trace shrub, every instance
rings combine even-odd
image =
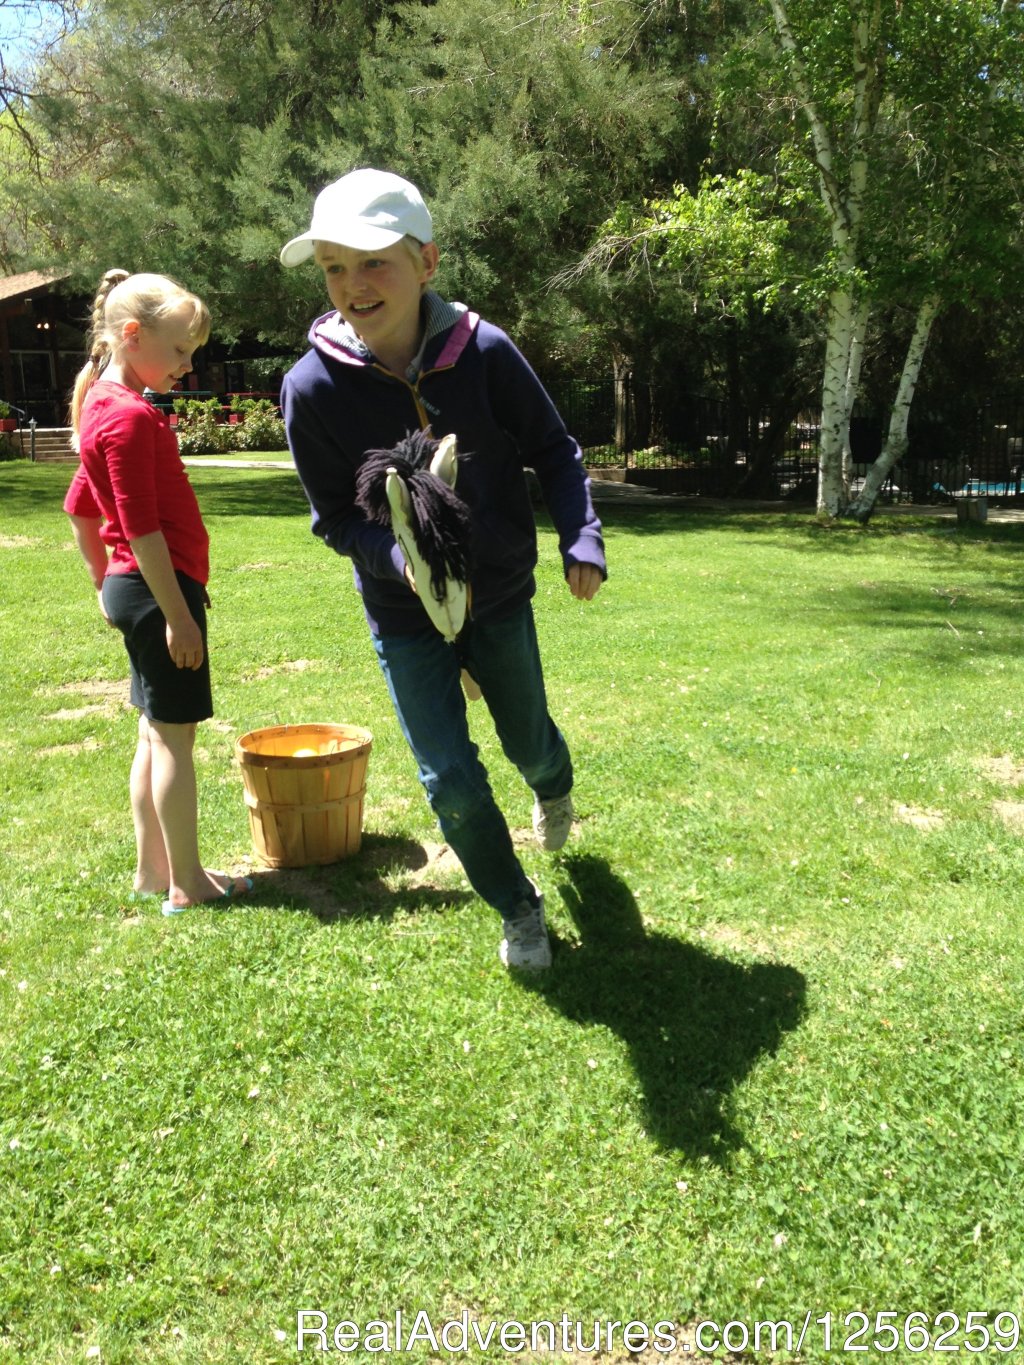
[[[669,468],[690,462],[694,457],[689,455],[680,448],[671,448],[665,445],[654,445],[641,449],[635,449],[623,454],[613,443],[584,448],[583,453],[585,466],[596,468],[611,466],[624,466],[628,469],[654,469]],[[711,453],[703,449],[700,456],[707,457]]]
[[[638,469],[658,469],[670,466],[677,462],[677,457],[671,453],[663,445],[653,445],[645,448],[632,451],[627,459],[630,467]]]
[[[220,454],[230,451],[280,450],[286,446],[284,424],[274,403],[268,399],[240,399],[233,402],[230,412],[240,418],[234,425],[225,421],[225,409],[216,398],[205,400],[180,398],[174,400],[174,410],[178,417],[177,430],[179,448],[182,455]]]
[[[174,399],[174,410],[178,417],[177,432],[179,448],[182,455],[216,454],[223,453],[232,447],[232,429],[218,421],[223,409],[218,400]]]
[[[233,448],[244,451],[284,449],[286,443],[284,423],[275,405],[270,399],[237,399],[231,408],[241,419],[238,424],[230,428]]]
[[[591,446],[583,449],[584,464],[589,467],[620,466],[624,463],[624,456],[619,452],[614,444],[603,444],[605,445]]]

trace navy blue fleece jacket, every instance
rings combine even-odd
[[[377,634],[406,633],[429,628],[429,617],[405,581],[403,557],[391,532],[368,522],[354,503],[356,471],[368,450],[390,448],[411,430],[429,428],[436,438],[456,434],[460,457],[456,490],[472,510],[476,538],[471,608],[474,619],[498,618],[534,595],[537,537],[525,470],[534,469],[556,530],[565,571],[574,563],[591,564],[606,573],[601,527],[595,515],[581,453],[535,373],[505,333],[470,312],[428,293],[425,299],[426,340],[417,369],[405,380],[379,365],[334,312],[316,320],[309,333],[311,348],[284,378],[281,401],[291,453],[312,510],[311,531],[338,553],[351,558],[371,629]]]

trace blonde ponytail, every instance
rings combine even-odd
[[[170,278],[154,274],[132,274],[120,269],[111,269],[104,275],[94,300],[88,339],[89,358],[78,374],[73,388],[69,412],[73,446],[77,451],[81,415],[86,395],[113,358],[120,344],[124,322],[133,320],[144,326],[154,326],[167,316],[189,306],[192,312],[189,331],[197,346],[203,345],[209,336],[210,316],[205,304]]]
[[[69,419],[73,434],[72,443],[77,450],[81,410],[88,391],[110,361],[112,350],[106,331],[105,309],[108,296],[117,285],[129,278],[129,272],[119,269],[113,269],[106,272],[99,286],[93,304],[90,329],[88,334],[89,358],[76,377],[70,404]]]

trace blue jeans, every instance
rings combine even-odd
[[[479,684],[504,752],[536,795],[544,800],[567,795],[573,784],[572,763],[566,742],[548,713],[539,648],[530,603],[496,622],[469,622],[455,644],[448,644],[434,629],[416,634],[373,637],[375,647],[402,730],[417,762],[420,779],[447,842],[459,858],[474,890],[505,917],[513,917],[535,895],[516,855],[505,818],[495,802],[487,774],[468,731],[466,702],[460,683],[461,667],[466,666]]]

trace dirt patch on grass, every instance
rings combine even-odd
[[[84,705],[62,707],[49,714],[46,718],[53,721],[72,721],[92,717],[105,719],[117,717],[129,706],[129,682],[126,678],[117,681],[101,680],[85,680],[38,689],[37,695],[49,698],[71,697],[84,700]],[[96,741],[87,741],[80,745],[64,745],[38,751],[42,753],[71,753],[80,751],[82,747],[98,747]]]
[[[294,869],[268,868],[252,859],[246,859],[244,865],[229,870],[236,875],[252,876],[256,897],[262,892],[268,892],[307,908],[319,918],[328,918],[345,913],[336,890],[327,879],[330,867],[320,871],[314,868]]]
[[[96,750],[102,747],[100,741],[90,736],[83,741],[40,748],[35,752],[44,756],[57,756],[66,755],[71,756],[83,752]]]
[[[81,707],[75,708],[64,708],[47,715],[45,719],[59,721],[80,719],[90,715],[95,715],[104,711],[104,706],[100,704],[92,704]]]
[[[894,803],[893,810],[893,818],[898,822],[910,825],[924,832],[929,832],[944,827],[946,820],[944,813],[940,811],[901,803]]]
[[[1024,833],[1024,803],[998,800],[993,803],[993,809],[998,817],[1006,827],[1017,833]]]
[[[20,535],[10,536],[0,534],[0,549],[13,549],[33,547],[42,543],[39,539]]]
[[[86,680],[62,684],[50,690],[50,695],[66,695],[70,694],[86,696],[96,696],[104,698],[113,697],[122,697],[127,700],[129,689],[129,683],[127,679],[117,680]]]
[[[264,680],[281,673],[303,672],[320,666],[320,661],[300,659],[281,662],[274,665],[263,666],[252,673],[243,675],[243,681],[255,681]]]
[[[975,766],[979,772],[989,780],[1008,786],[1024,786],[1024,763],[1019,762],[1011,755],[1002,755],[975,759]]]
[[[91,699],[90,709],[104,710],[112,714],[129,704],[129,680],[125,678],[116,680],[83,680],[39,689],[37,695],[54,698],[59,697],[71,697]]]
[[[409,883],[416,886],[432,883],[434,877],[461,873],[462,869],[461,864],[452,849],[446,844],[436,844],[428,841],[421,846],[427,860],[420,867],[410,870]]]
[[[749,930],[742,930],[730,925],[717,923],[705,926],[697,932],[698,941],[711,943],[746,960],[755,959],[760,962],[778,961],[784,945],[787,951],[803,937],[794,931],[783,930],[776,926],[771,926],[771,932],[779,936],[773,940],[763,937]]]

